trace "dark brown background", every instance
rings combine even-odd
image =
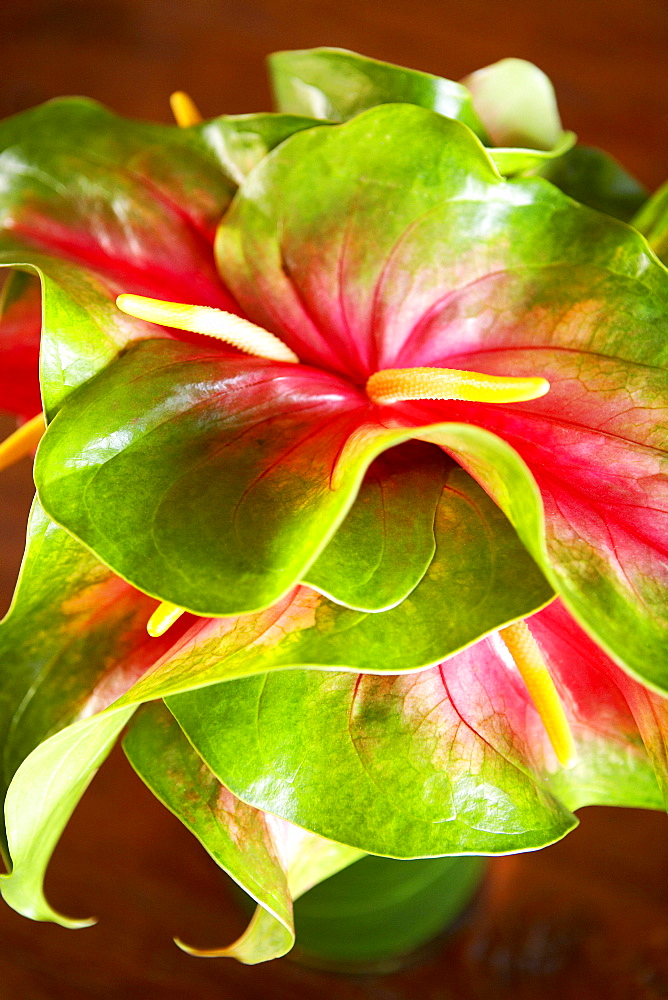
[[[242,928],[227,900],[223,880],[201,848],[146,791],[118,753],[98,776],[59,846],[47,881],[52,900],[67,912],[101,918],[96,928],[75,932],[29,922],[3,906],[0,910],[0,1000],[116,1000],[120,998],[195,1000],[325,998],[395,1000],[512,1000],[564,998],[618,1000],[668,998],[668,819],[661,815],[609,809],[584,810],[581,827],[563,842],[543,852],[494,861],[486,890],[465,928],[426,966],[386,978],[351,979],[306,972],[284,960],[255,968],[185,957],[169,940],[173,933],[202,946],[224,943]],[[3,0],[0,9],[0,117],[62,93],[86,93],[131,116],[169,121],[167,95],[176,88],[188,89],[206,115],[262,110],[270,106],[262,64],[265,54],[279,48],[338,45],[454,78],[509,54],[531,59],[547,71],[556,85],[565,126],[616,155],[651,188],[668,174],[665,153],[668,111],[664,82],[668,47],[668,7],[664,0],[362,0],[89,0]],[[22,532],[31,493],[29,466],[25,463],[0,480],[0,603],[6,607],[20,557]],[[0,421],[1,437],[12,424]]]

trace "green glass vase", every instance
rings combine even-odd
[[[369,855],[316,886],[296,901],[294,906],[297,944],[288,957],[305,965],[342,972],[387,972],[417,961],[428,954],[429,944],[456,925],[476,894],[485,870],[485,859],[477,857],[450,857],[402,861]]]

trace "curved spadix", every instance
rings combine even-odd
[[[234,314],[211,307],[172,302],[131,294],[120,294],[116,301],[117,307],[124,313],[143,320],[165,326],[212,337],[229,344],[248,354],[279,362],[299,363],[299,357],[277,337],[268,331]]]
[[[371,401],[379,405],[387,405],[403,401],[432,399],[447,400],[460,400],[491,403],[507,403],[531,400],[543,396],[549,391],[550,385],[546,379],[539,377],[498,376],[456,369],[429,367],[417,367],[401,369],[383,369],[371,375],[366,384],[366,392]]]

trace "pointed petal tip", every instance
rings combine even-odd
[[[236,957],[230,953],[230,948],[206,949],[199,949],[189,945],[176,936],[173,940],[177,947],[185,953],[194,957],[205,958]]]

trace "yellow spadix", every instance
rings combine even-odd
[[[150,618],[147,624],[147,632],[152,637],[158,637],[163,635],[185,612],[183,608],[168,602],[162,602],[156,609]]]
[[[549,391],[550,385],[546,379],[538,377],[497,376],[453,369],[429,367],[417,367],[404,369],[383,369],[371,375],[366,384],[366,392],[371,401],[379,405],[386,405],[404,401],[433,399],[446,400],[460,400],[491,403],[507,403],[531,400],[543,396]]]
[[[539,648],[526,622],[520,621],[498,631],[511,655],[525,684],[542,721],[556,755],[561,764],[565,766],[572,762],[575,755],[575,745],[569,723],[554,683],[545,663]]]
[[[41,413],[25,423],[7,438],[0,443],[0,470],[7,468],[31,453],[37,446],[46,429],[44,415]]]
[[[140,319],[169,327],[213,337],[231,345],[248,354],[279,362],[300,363],[297,355],[277,337],[268,331],[236,315],[216,308],[172,302],[131,294],[120,294],[116,301],[118,308],[125,313]]]
[[[176,123],[179,127],[184,128],[201,123],[203,119],[197,107],[190,96],[186,93],[182,91],[176,91],[170,97],[170,106]]]

